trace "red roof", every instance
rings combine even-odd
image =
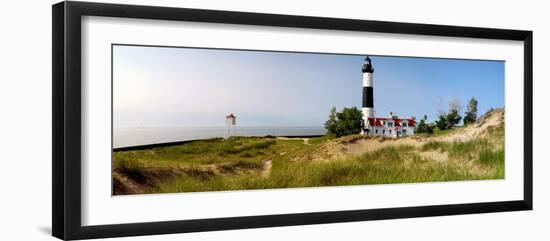
[[[368,120],[370,125],[373,126],[383,126],[381,123],[381,121],[385,121],[392,120],[394,121],[396,127],[400,127],[402,126],[402,122],[405,121],[408,123],[408,126],[415,126],[417,122],[412,119],[408,119],[390,118],[383,118],[369,117]]]

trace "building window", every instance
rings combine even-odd
[[[393,127],[393,122],[388,122],[387,125],[388,123],[388,127]]]
[[[385,130],[383,130],[382,133],[385,134]]]
[[[389,133],[392,134],[392,130],[389,130]]]
[[[403,127],[407,127],[407,123],[403,122],[402,125]]]
[[[405,135],[407,134],[406,130],[402,130],[402,134]]]

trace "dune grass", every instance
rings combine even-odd
[[[270,147],[277,142],[273,139],[265,138],[253,138],[239,137],[226,140],[219,138],[207,139],[179,145],[165,147],[161,147],[144,150],[138,150],[115,152],[113,154],[114,163],[120,162],[121,160],[139,162],[146,166],[176,166],[180,167],[218,163],[242,161],[259,162],[273,154]]]
[[[486,173],[473,172],[467,167],[454,162],[443,163],[424,158],[415,153],[411,153],[412,146],[401,146],[397,147],[389,147],[354,158],[333,161],[309,162],[291,161],[280,159],[274,162],[270,177],[263,177],[254,173],[229,176],[214,176],[207,180],[200,180],[192,177],[176,178],[156,187],[152,192],[159,192],[164,193],[177,192],[233,190],[279,188],[312,187],[352,185],[426,182],[455,181],[489,179],[494,179],[500,176],[500,169],[496,168]]]
[[[450,129],[441,130],[438,128],[437,127],[435,128],[434,129],[432,136],[446,136],[450,135],[454,133],[458,130],[464,127],[461,126],[460,126]]]
[[[141,177],[155,175],[142,172],[156,168],[177,168],[170,177],[159,179],[145,188],[145,193],[161,193],[284,188],[378,184],[454,181],[492,179],[504,179],[504,168],[503,129],[494,128],[484,137],[462,142],[429,141],[420,146],[404,145],[390,146],[358,156],[347,156],[338,159],[312,160],[306,158],[328,142],[339,143],[349,143],[361,137],[351,136],[334,139],[328,136],[309,139],[307,143],[300,139],[285,139],[266,137],[235,137],[227,140],[219,139],[203,140],[180,145],[135,151],[113,152],[113,170],[128,176]],[[434,152],[444,153],[448,160],[444,161],[431,159],[422,153]],[[263,173],[267,161],[272,163],[268,175]]]

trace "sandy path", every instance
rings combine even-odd
[[[144,193],[143,187],[139,184],[123,175],[119,174],[120,173],[113,172],[112,176],[114,180],[119,181],[122,186],[118,188],[122,188],[125,190],[121,190],[126,194],[139,194]]]
[[[346,147],[348,154],[355,155],[359,155],[370,152],[373,152],[383,148],[393,146],[409,145],[417,147],[421,146],[424,142],[423,140],[417,140],[407,137],[393,140],[383,140],[365,139],[359,140],[353,143],[347,144]]]
[[[278,137],[275,139],[284,140],[297,140],[301,139],[302,140],[304,145],[312,145],[309,142],[309,138],[300,138],[296,137],[298,138],[288,137]]]
[[[260,173],[262,177],[268,177],[270,175],[272,167],[272,160],[268,160],[264,162],[263,165],[261,173]]]

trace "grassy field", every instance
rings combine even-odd
[[[390,143],[395,140],[352,136],[338,138],[322,137],[304,139],[299,138],[247,137],[235,137],[228,139],[209,139],[173,146],[131,151],[114,151],[113,156],[113,194],[188,192],[280,188],[401,183],[453,181],[491,179],[504,179],[504,124],[486,129],[482,136],[464,141],[445,141],[435,138],[425,137],[412,144],[400,144],[390,145],[358,155],[335,155],[324,154],[330,146],[332,152],[345,150],[347,146],[360,140],[364,142],[385,142]],[[452,131],[446,131],[445,136],[452,135]]]

